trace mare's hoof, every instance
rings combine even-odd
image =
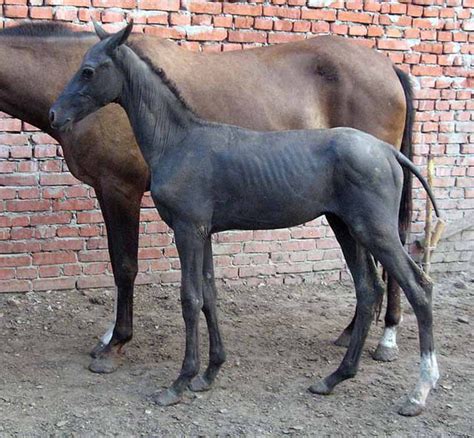
[[[424,406],[414,400],[410,399],[409,399],[399,408],[398,413],[403,416],[410,416],[410,417],[419,415],[423,412]]]
[[[351,334],[345,331],[341,333],[341,334],[334,342],[335,345],[338,346],[347,348],[349,345],[351,337]]]
[[[96,345],[91,351],[90,353],[89,353],[92,358],[96,358],[104,351],[107,346],[107,345],[100,341],[96,344]]]
[[[208,391],[211,387],[211,383],[210,383],[202,376],[198,376],[193,379],[189,385],[189,389],[194,392],[201,392]]]
[[[94,373],[107,374],[115,372],[120,366],[120,361],[118,356],[109,353],[108,355],[103,354],[97,357],[92,360],[89,366],[89,370]]]
[[[160,406],[169,406],[174,405],[180,402],[181,400],[181,395],[179,395],[174,391],[171,389],[167,389],[163,391],[162,391],[154,396],[153,395],[153,399],[154,403]]]
[[[395,360],[399,357],[398,356],[399,351],[397,346],[391,347],[384,346],[379,344],[376,349],[372,355],[373,359],[379,361],[386,362],[390,362]]]
[[[325,395],[329,395],[332,391],[332,389],[328,387],[324,380],[320,380],[320,381],[312,385],[308,388],[309,391],[314,394]]]

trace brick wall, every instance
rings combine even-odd
[[[54,19],[86,27],[92,17],[106,23],[109,30],[120,29],[128,18],[134,17],[140,31],[173,39],[193,50],[215,51],[238,50],[251,46],[287,42],[325,33],[339,34],[384,52],[413,77],[416,88],[415,162],[424,169],[430,148],[437,164],[434,188],[440,206],[452,226],[461,223],[468,224],[442,243],[433,258],[433,269],[437,271],[472,270],[474,193],[474,112],[472,66],[474,35],[473,0],[415,0],[403,2],[275,0],[271,2],[229,3],[176,0],[0,0],[0,28],[24,19]],[[112,285],[103,221],[92,189],[80,183],[69,174],[59,146],[49,137],[33,127],[0,113],[0,291],[22,291]],[[345,275],[339,249],[323,219],[289,230],[222,233],[215,241],[217,275],[227,282],[248,284],[335,280]],[[179,278],[179,266],[171,234],[157,216],[146,197],[142,213],[139,282],[176,282]],[[415,209],[412,240],[420,237],[423,228],[425,195],[416,181],[414,197]]]

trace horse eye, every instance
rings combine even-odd
[[[87,67],[83,69],[81,74],[83,78],[88,79],[90,79],[94,74],[94,70],[91,68]]]

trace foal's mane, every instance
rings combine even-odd
[[[158,67],[153,63],[151,59],[144,54],[141,48],[139,48],[135,43],[128,42],[127,46],[134,51],[134,52],[142,61],[146,63],[153,73],[157,75],[168,89],[169,89],[178,100],[186,109],[195,114],[194,110],[190,106],[184,98],[174,82],[170,79],[162,68]]]
[[[78,31],[74,31],[69,27],[62,23],[52,22],[45,22],[41,21],[39,22],[23,22],[15,26],[5,28],[0,31],[0,35],[5,36],[15,36],[38,37],[50,37],[54,36],[67,37],[77,37],[91,34],[90,32]]]

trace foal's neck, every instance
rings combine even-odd
[[[133,50],[126,46],[121,46],[116,56],[116,63],[123,72],[125,77],[125,85],[119,100],[120,105],[124,108],[128,116],[138,143],[145,158],[149,163],[162,154],[168,147],[172,147],[180,143],[192,127],[200,123],[194,114],[159,75],[153,71],[146,61],[142,60]]]

